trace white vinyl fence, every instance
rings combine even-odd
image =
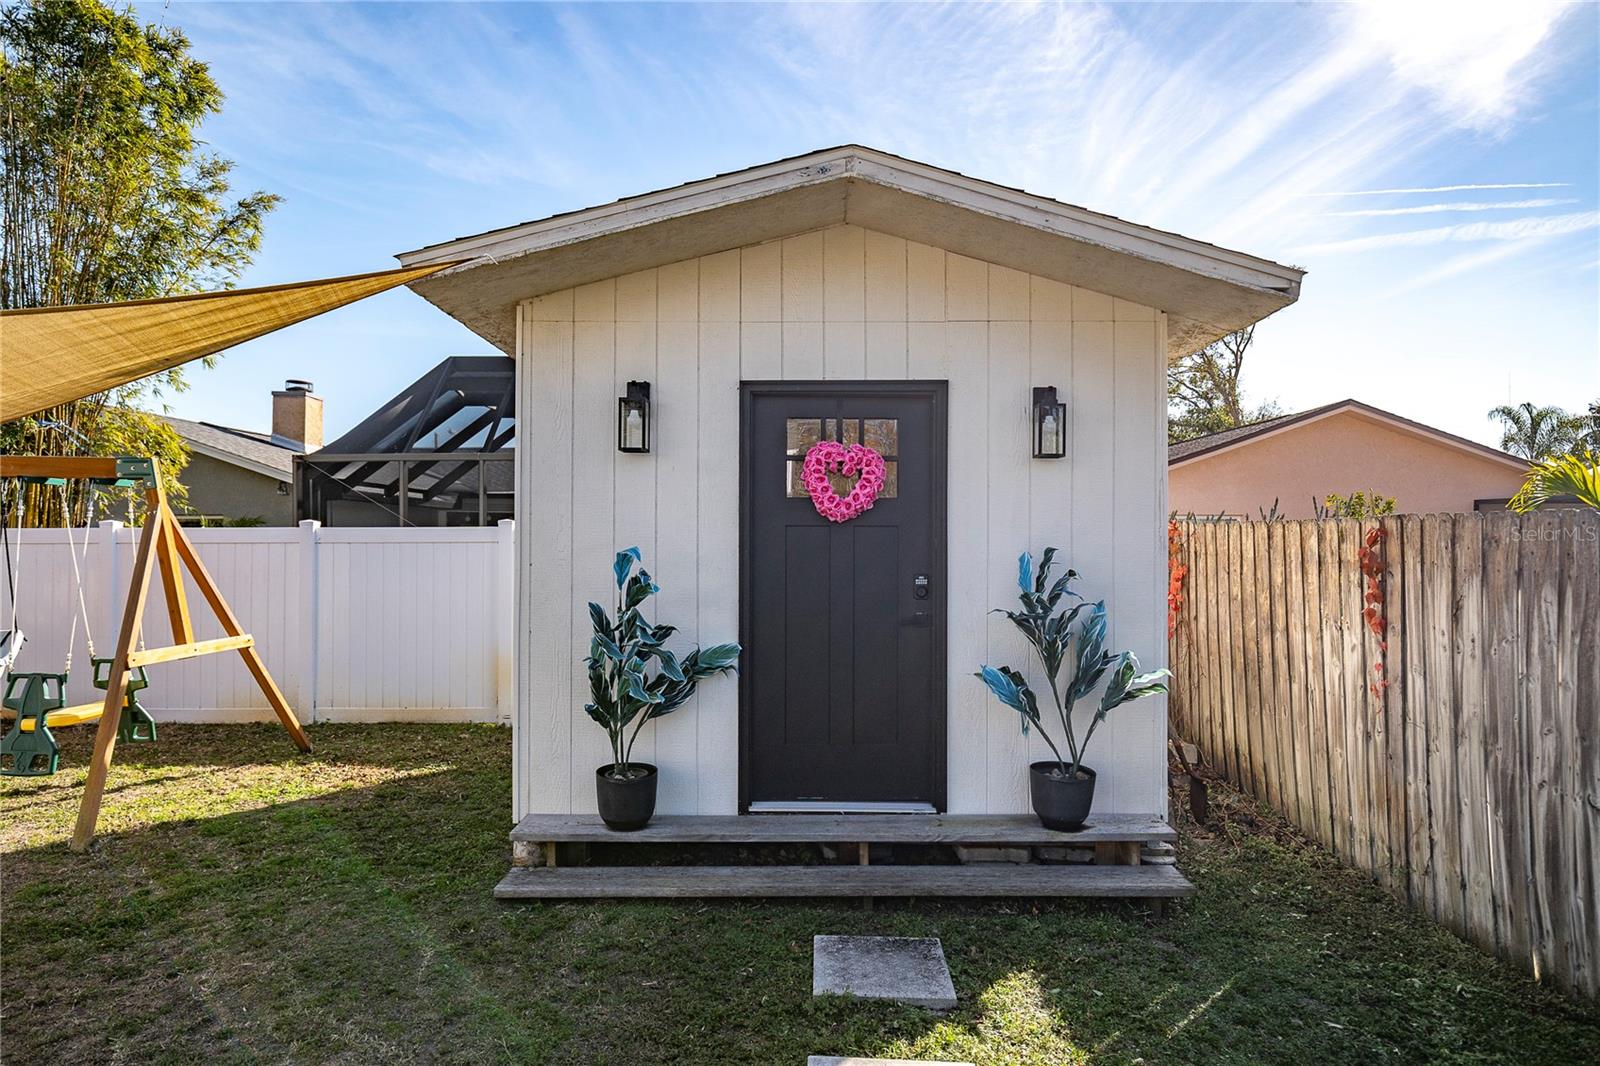
[[[493,528],[322,528],[314,521],[290,528],[221,528],[188,530],[202,559],[302,721],[510,721],[513,704],[513,529],[509,520]],[[97,655],[113,655],[139,530],[114,521],[87,530],[23,529],[19,549],[10,528],[19,606],[17,624],[29,637],[15,667],[19,671],[61,671],[78,606],[68,536],[79,551],[85,598]],[[237,654],[222,654],[149,667],[150,684],[140,699],[160,721],[205,722],[272,721],[272,715]],[[69,703],[88,702],[98,697],[81,622],[72,657]],[[144,644],[154,647],[172,642],[158,576],[154,577],[146,611]],[[192,583],[187,584],[197,640],[225,635]],[[8,628],[12,609],[9,591],[0,578],[0,629]]]

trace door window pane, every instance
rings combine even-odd
[[[898,419],[865,418],[791,418],[786,421],[786,495],[790,498],[807,498],[809,494],[801,481],[803,462],[806,451],[820,440],[835,440],[848,445],[863,443],[885,456],[885,484],[878,494],[880,499],[896,498],[897,494]],[[852,489],[856,479],[832,473],[829,479],[835,492],[845,496]]]

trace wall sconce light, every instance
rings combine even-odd
[[[1065,439],[1066,433],[1065,405],[1058,400],[1056,387],[1051,386],[1033,388],[1033,457],[1044,459],[1063,458],[1066,453]]]
[[[650,449],[650,383],[646,381],[628,381],[626,388],[626,394],[618,400],[617,446],[619,451],[627,453],[648,453]]]

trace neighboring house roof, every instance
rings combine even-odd
[[[1304,426],[1343,412],[1352,412],[1416,435],[1524,470],[1529,466],[1527,460],[1352,399],[1345,399],[1299,413],[1285,415],[1199,437],[1169,445],[1169,466],[1240,447],[1293,428]]]
[[[167,416],[160,416],[184,439],[192,451],[285,482],[292,480],[294,450],[275,443],[269,434]]]
[[[593,281],[844,223],[855,224],[1156,308],[1168,314],[1168,355],[1183,354],[1295,302],[1304,271],[858,145],[844,145],[398,254],[408,268],[470,258],[468,262],[410,284],[413,289],[508,354],[515,351],[515,308],[521,300]]]

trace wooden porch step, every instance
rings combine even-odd
[[[987,864],[980,866],[753,866],[719,867],[687,866],[515,868],[494,888],[497,899],[781,897],[1042,897],[1175,898],[1192,895],[1196,888],[1172,866],[1063,866]]]
[[[1176,832],[1161,819],[1146,815],[1096,815],[1080,832],[1068,833],[1045,828],[1032,815],[818,814],[771,814],[721,816],[657,815],[643,830],[613,831],[595,815],[529,815],[522,818],[510,835],[515,843],[734,844],[818,843],[823,844],[887,843],[922,845],[1011,846],[1063,846],[1176,840]]]

